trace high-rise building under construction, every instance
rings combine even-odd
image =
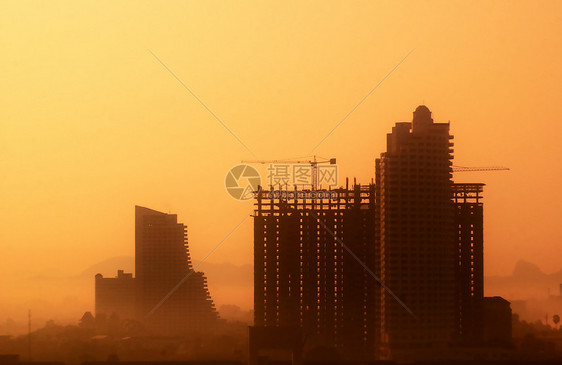
[[[250,365],[256,364],[260,348],[275,347],[275,343],[288,343],[293,353],[301,357],[312,343],[333,348],[346,360],[390,359],[400,362],[454,358],[456,348],[483,345],[485,302],[483,295],[483,224],[482,183],[452,183],[453,138],[449,123],[435,123],[428,108],[422,104],[414,112],[412,122],[398,122],[387,136],[387,149],[375,162],[375,184],[338,188],[336,199],[325,201],[306,198],[307,191],[294,191],[293,199],[271,198],[267,191],[258,192],[254,222],[254,291],[255,327],[250,330]],[[505,302],[491,301],[493,310],[506,314]],[[498,331],[504,339],[509,337],[504,314]]]
[[[482,194],[484,183],[454,183],[453,188],[453,196],[455,215],[455,229],[457,240],[456,282],[457,298],[457,320],[456,324],[457,328],[458,342],[466,346],[476,346],[482,344],[484,327],[483,319],[484,313],[484,284],[483,251],[483,211]]]
[[[260,191],[257,196],[254,223],[254,298],[255,326],[251,332],[250,363],[254,364],[261,348],[278,344],[265,342],[266,335],[299,329],[296,333],[302,333],[305,351],[318,347],[335,349],[344,359],[355,359],[366,360],[374,358],[376,312],[377,304],[376,282],[369,272],[375,271],[374,234],[374,186],[355,185],[351,188],[342,188],[331,191],[337,195],[336,199],[318,200],[307,198],[307,191],[299,191],[302,195],[293,199],[268,198],[268,191]]]

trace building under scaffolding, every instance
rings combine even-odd
[[[483,303],[484,299],[483,256],[483,211],[482,194],[484,183],[454,183],[453,188],[453,198],[455,206],[455,225],[457,233],[457,239],[458,261],[456,267],[457,293],[457,324],[459,339],[463,345],[473,346],[481,343],[483,339]]]
[[[256,363],[260,350],[267,347],[258,333],[276,331],[285,332],[289,329],[296,329],[296,333],[302,334],[303,347],[298,352],[305,355],[307,351],[318,347],[331,348],[338,352],[342,359],[373,360],[375,353],[377,304],[380,300],[376,296],[378,283],[364,266],[372,272],[378,271],[375,265],[375,223],[374,214],[375,202],[374,185],[363,186],[355,184],[352,188],[340,188],[327,192],[331,199],[313,199],[314,192],[302,190],[279,194],[261,190],[256,196],[254,223],[254,295],[255,327],[251,330],[250,358],[252,363]]]

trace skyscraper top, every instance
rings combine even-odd
[[[415,112],[422,111],[426,112],[431,114],[431,113],[428,107],[427,106],[422,104],[423,105],[419,105],[416,109]]]
[[[426,129],[424,127],[432,124],[433,120],[431,116],[431,112],[427,106],[423,105],[419,105],[413,113],[413,118],[412,127],[413,131]]]
[[[138,215],[166,215],[166,213],[161,212],[148,208],[136,205],[135,206],[135,213]]]

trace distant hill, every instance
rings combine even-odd
[[[88,277],[93,278],[96,274],[101,273],[105,277],[112,277],[117,275],[117,270],[121,269],[128,273],[134,272],[134,257],[130,256],[119,256],[104,260],[93,265],[81,272],[78,276],[83,277]]]
[[[485,296],[501,296],[511,302],[511,306],[513,313],[518,315],[523,320],[530,322],[534,322],[539,321],[544,322],[545,318],[551,318],[555,314],[562,314],[562,298],[560,295],[560,285],[562,282],[562,269],[552,274],[546,274],[535,264],[520,259],[517,263],[511,275],[507,276],[493,276],[485,277]]]
[[[560,284],[562,284],[562,269],[552,274],[546,274],[536,265],[521,259],[516,264],[512,274],[508,276],[485,276],[485,296],[492,296],[498,295],[510,300],[546,299],[549,295],[559,295]]]

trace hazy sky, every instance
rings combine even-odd
[[[385,138],[396,121],[409,121],[415,108],[424,102],[432,111],[436,122],[450,121],[455,140],[455,164],[468,166],[507,165],[512,171],[456,174],[456,181],[485,182],[485,274],[508,274],[520,258],[534,262],[547,272],[560,269],[560,225],[562,169],[562,102],[562,2],[510,1],[419,1],[415,2],[349,1],[20,1],[0,2],[0,244],[0,292],[2,301],[25,294],[13,292],[11,283],[30,275],[71,275],[109,257],[134,255],[134,204],[176,214],[187,226],[192,257],[202,259],[252,208],[252,202],[236,202],[225,193],[224,179],[228,169],[243,159],[254,159],[151,54],[151,50],[262,160],[305,156],[410,51],[415,50],[316,151],[318,155],[338,158],[340,177],[354,177],[367,184],[374,175],[374,160],[385,148]],[[209,258],[209,262],[252,263],[252,222],[250,218]]]

